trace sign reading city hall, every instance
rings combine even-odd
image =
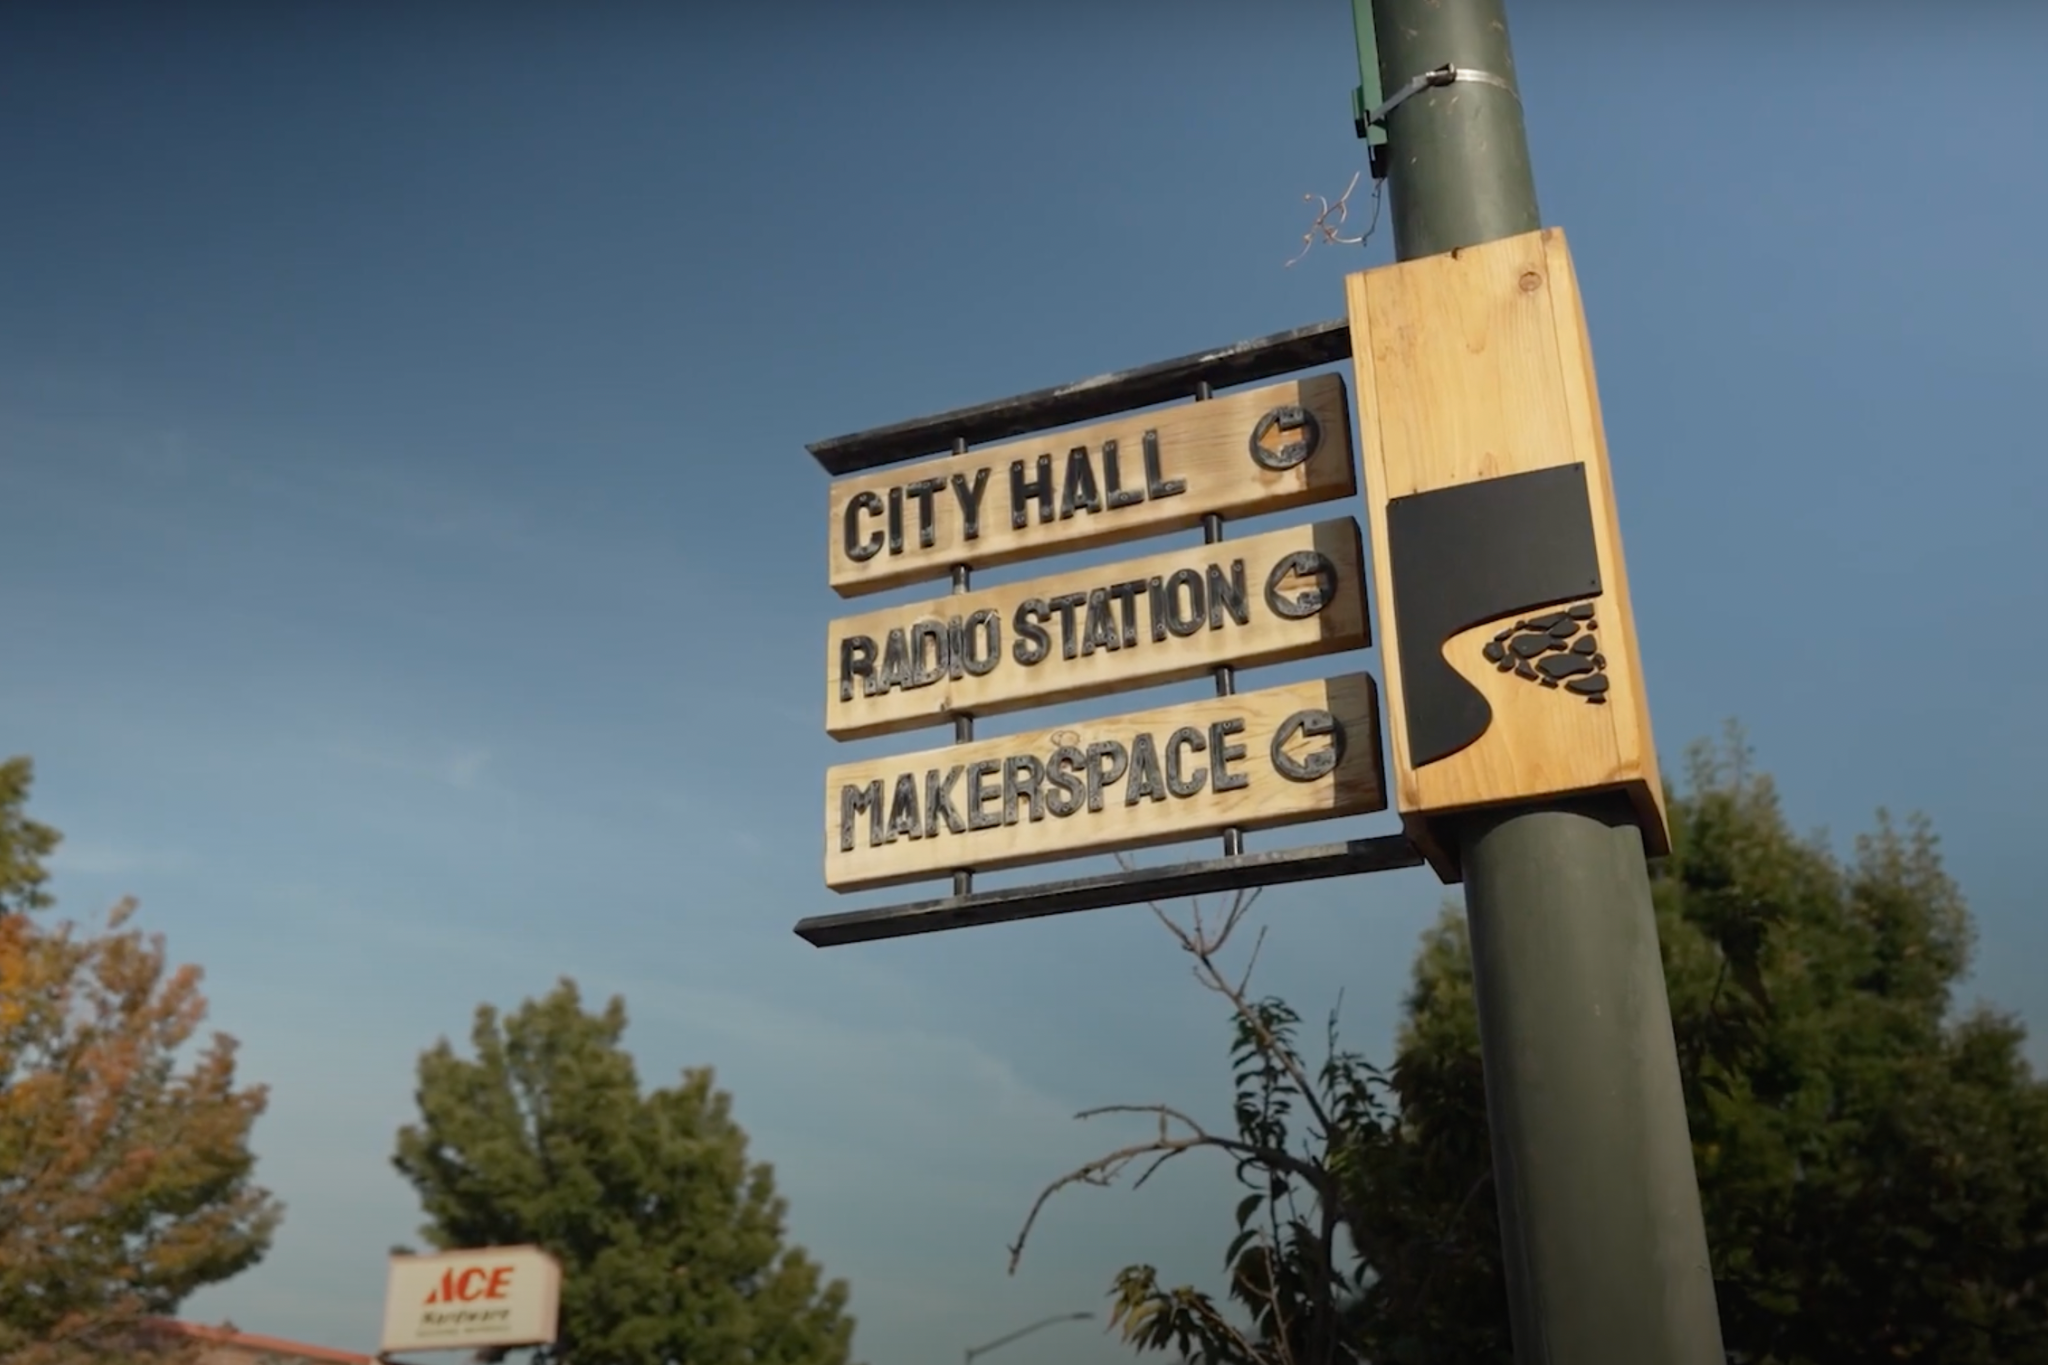
[[[1379,811],[1387,807],[1375,682],[1350,674],[831,767],[824,788],[825,882],[845,893],[944,876]],[[1241,669],[1357,649],[1370,644],[1362,535],[1348,516],[915,602],[835,620],[828,630],[825,685],[828,735],[846,741],[1205,676],[1224,664]],[[830,586],[847,598],[977,569],[1188,529],[1211,515],[1244,518],[1349,497],[1358,490],[1344,379],[1321,375],[841,479],[829,495]]]
[[[1241,518],[1351,496],[1357,484],[1343,380],[1326,375],[1136,416],[1119,418],[1033,441],[1021,441],[841,480],[830,490],[830,585],[847,598],[947,575],[956,564],[989,569],[1058,551],[1070,552],[1196,526],[1208,513]]]

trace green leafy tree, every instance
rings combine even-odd
[[[575,984],[565,979],[550,994],[503,1018],[489,1005],[478,1009],[472,1033],[474,1059],[460,1058],[445,1039],[422,1056],[418,1072],[419,1123],[400,1130],[394,1164],[420,1195],[428,1219],[422,1235],[438,1250],[531,1243],[549,1250],[563,1265],[560,1337],[548,1357],[559,1365],[847,1365],[854,1326],[844,1281],[821,1282],[821,1270],[801,1248],[784,1245],[785,1202],[776,1196],[771,1167],[748,1161],[746,1137],[709,1069],[686,1069],[678,1086],[642,1093],[634,1062],[621,1045],[628,1017],[618,997],[599,1013],[585,1012]]]
[[[62,838],[55,829],[27,817],[26,806],[33,783],[33,764],[27,757],[19,756],[0,762],[0,917],[48,908],[53,902],[45,889],[49,876],[44,860],[53,854]]]
[[[1685,791],[1670,802],[1675,851],[1652,872],[1659,929],[1727,1348],[1742,1365],[1833,1365],[1869,1361],[2018,1365],[2048,1361],[2048,1089],[2027,1067],[2019,1022],[1985,1007],[1957,1010],[1952,994],[1968,966],[1972,921],[1925,821],[1879,818],[1846,861],[1789,827],[1772,784],[1733,733],[1722,746],[1694,748]],[[1512,1360],[1488,1145],[1470,955],[1462,913],[1448,910],[1422,942],[1392,1066],[1383,1069],[1338,1044],[1334,1014],[1319,1063],[1305,1057],[1296,1014],[1281,1000],[1253,997],[1221,957],[1249,902],[1239,901],[1217,925],[1168,923],[1205,983],[1233,1006],[1233,1127],[1215,1133],[1166,1106],[1130,1106],[1159,1116],[1160,1137],[1110,1154],[1052,1185],[1112,1180],[1131,1168],[1203,1148],[1230,1155],[1247,1187],[1226,1256],[1226,1303],[1135,1265],[1118,1276],[1112,1312],[1138,1350],[1174,1350],[1217,1365],[1374,1365]]]
[[[249,1135],[267,1100],[263,1087],[237,1088],[234,1040],[218,1033],[203,1047],[193,1046],[207,1009],[197,967],[170,967],[161,936],[145,936],[128,925],[135,902],[123,901],[99,933],[32,915],[51,906],[44,859],[58,847],[59,834],[24,813],[33,774],[26,758],[0,764],[0,1359],[12,1365],[66,1365],[131,1358],[151,1315],[172,1312],[188,1295],[257,1263],[270,1244],[280,1207],[254,1182]]]

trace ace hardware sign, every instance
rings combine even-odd
[[[425,1256],[395,1255],[390,1258],[380,1352],[450,1349],[480,1350],[553,1344],[556,1338],[561,1282],[560,1264],[546,1252],[530,1245],[457,1251]]]

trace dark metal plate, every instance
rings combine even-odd
[[[1347,359],[1352,353],[1348,319],[1335,319],[1162,362],[812,443],[807,448],[829,474],[840,476],[954,450],[957,441],[980,445],[1194,396],[1199,382],[1218,389],[1257,381]]]
[[[988,891],[807,918],[796,924],[796,933],[814,946],[825,947],[1065,914],[1109,907],[1421,866],[1424,860],[1404,836],[1398,834],[1268,852],[1250,853],[1155,868],[1138,868],[1097,876]]]

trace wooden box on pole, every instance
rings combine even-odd
[[[1628,794],[1649,855],[1668,853],[1669,840],[1586,323],[1564,235],[1547,229],[1352,275],[1347,280],[1367,507],[1391,734],[1394,803],[1408,835],[1446,882],[1463,878],[1444,817],[1471,809],[1619,790]]]

